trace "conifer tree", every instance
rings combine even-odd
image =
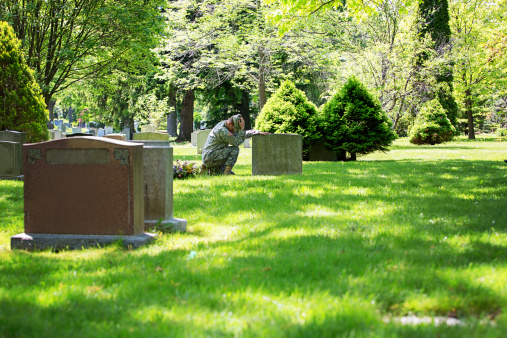
[[[40,88],[33,76],[33,72],[26,64],[20,48],[21,43],[16,37],[12,28],[5,22],[0,22],[0,130],[13,130],[27,133],[27,138],[28,142],[40,142],[48,139],[47,128],[46,122],[48,118],[45,105]]]
[[[419,24],[419,33],[421,38],[429,34],[433,43],[433,48],[438,55],[443,55],[448,52],[450,47],[451,31],[449,24],[448,0],[419,0],[418,12]],[[436,78],[436,82],[438,87],[435,92],[440,103],[446,112],[447,116],[453,125],[457,125],[458,106],[452,94],[453,89],[452,85],[453,79],[452,63],[444,62],[437,71]]]
[[[379,104],[359,81],[353,76],[322,108],[321,118],[322,132],[325,145],[330,150],[336,153],[339,160],[356,160],[356,154],[366,154],[375,151],[387,151],[390,144],[396,139],[396,135],[391,129],[392,124],[390,120],[382,110]],[[349,158],[346,157],[347,153],[350,154]]]
[[[303,136],[303,159],[309,159],[309,147],[316,142],[319,138],[317,110],[314,104],[308,100],[304,92],[296,88],[294,84],[289,81],[285,81],[273,95],[268,100],[256,120],[256,129],[263,131],[274,133],[291,133]]]

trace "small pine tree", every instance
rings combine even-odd
[[[309,157],[309,149],[320,137],[318,130],[318,126],[317,109],[314,104],[310,102],[302,91],[296,88],[294,84],[289,81],[285,81],[273,95],[268,100],[256,120],[255,129],[262,131],[274,133],[289,133],[303,135],[303,159],[307,160]]]
[[[0,22],[0,130],[13,130],[27,133],[27,138],[28,142],[40,142],[48,139],[47,124],[48,116],[40,88],[34,78],[33,73],[26,64],[20,48],[20,42],[16,37],[12,28],[5,22]]]
[[[445,111],[437,98],[433,100],[429,101],[424,104],[414,122],[414,124],[411,128],[409,134],[409,141],[414,144],[420,145],[425,144],[437,144],[452,140],[455,134],[456,130],[447,117]]]
[[[324,142],[327,148],[337,154],[339,160],[346,160],[346,153],[350,153],[349,160],[356,160],[356,154],[366,154],[375,151],[388,151],[387,147],[396,139],[396,134],[391,129],[392,124],[380,107],[380,105],[367,90],[356,78],[352,77],[348,81],[322,108],[321,119]]]

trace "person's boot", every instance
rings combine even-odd
[[[222,174],[227,175],[235,175],[232,171],[232,167],[230,166],[225,166],[224,173]]]
[[[208,174],[208,170],[205,164],[203,163],[200,168],[199,174],[201,175],[205,175]]]

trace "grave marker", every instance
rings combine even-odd
[[[121,240],[127,246],[137,247],[152,240],[154,235],[144,233],[143,158],[143,150],[141,145],[95,137],[76,137],[65,139],[24,145],[23,160],[25,175],[24,193],[25,219],[25,233],[11,237],[11,247],[30,250],[50,247],[76,249],[87,246],[102,245]],[[66,211],[56,216],[51,212],[56,206]]]
[[[294,134],[270,134],[266,135],[257,135],[253,136],[255,145],[252,149],[252,175],[281,175],[302,174],[302,136]]]
[[[133,134],[133,140],[143,140],[162,141],[169,141],[169,135],[164,133],[154,132],[142,132],[138,133]]]
[[[203,130],[197,133],[197,152],[198,154],[202,154],[202,150],[204,147],[209,134],[211,131],[211,129],[207,129],[209,130]]]
[[[22,150],[23,144],[27,142],[27,136],[26,132],[10,131],[0,131],[0,142],[6,142],[19,144],[19,146],[5,143],[2,147],[2,150],[0,156],[0,177],[4,179],[23,180]]]

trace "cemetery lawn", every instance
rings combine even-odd
[[[23,232],[23,182],[0,181],[0,337],[33,336],[75,337],[108,336],[168,337],[181,336],[395,336],[498,337],[507,336],[507,165],[507,142],[497,142],[492,135],[472,141],[461,138],[456,141],[434,146],[413,146],[405,138],[397,140],[389,153],[374,153],[346,163],[304,162],[302,176],[251,176],[251,149],[241,149],[235,177],[202,177],[174,182],[175,217],[188,219],[188,232],[181,234],[158,234],[158,240],[147,247],[130,251],[118,245],[72,252],[27,252],[10,250],[10,236]],[[405,316],[457,318],[461,324],[453,326],[428,324],[402,325],[398,319]],[[175,159],[201,161],[193,147],[174,146]],[[63,212],[56,204],[51,212],[56,217]]]

